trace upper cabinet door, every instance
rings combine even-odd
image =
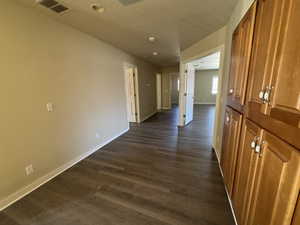
[[[245,102],[246,88],[248,77],[249,68],[251,53],[253,38],[254,25],[255,21],[256,9],[256,1],[246,14],[235,31],[233,35],[232,44],[232,57],[230,73],[228,95],[228,104],[237,110],[241,112],[243,111],[243,107]]]
[[[291,224],[299,192],[300,184],[300,155],[299,151],[283,141],[267,132],[264,132],[263,139],[264,143],[262,145],[260,153],[258,153],[260,157],[257,170],[254,187],[254,195],[252,201],[251,211],[248,225],[289,225]]]
[[[251,199],[254,180],[254,176],[257,168],[258,156],[255,152],[255,148],[259,145],[262,137],[262,130],[256,125],[249,120],[245,120],[242,128],[242,132],[240,141],[237,166],[235,180],[234,184],[233,199],[233,204],[238,224],[245,225],[247,221],[248,215]]]
[[[227,190],[230,196],[232,195],[233,186],[235,174],[237,158],[238,147],[241,125],[242,119],[242,115],[239,113],[227,107],[226,112],[225,124],[224,129],[224,136],[222,150],[221,164],[224,178],[224,181],[227,188]]]
[[[261,112],[264,113],[266,112],[266,105],[264,100],[266,88],[269,86],[273,71],[275,61],[275,57],[277,53],[278,49],[278,43],[281,26],[285,18],[284,11],[286,4],[289,0],[258,0],[257,13],[255,25],[254,37],[251,61],[249,73],[249,78],[247,99],[249,104],[250,109],[252,107]]]
[[[273,118],[281,121],[295,127],[300,128],[300,29],[299,31],[300,23],[300,0],[285,0],[285,8],[283,13],[284,15],[283,27],[280,33],[278,43],[278,49],[275,60],[275,65],[273,71],[273,75],[269,86],[270,86],[267,114]]]

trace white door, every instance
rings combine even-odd
[[[193,120],[193,116],[194,100],[194,94],[195,76],[195,70],[193,66],[189,64],[186,65],[185,76],[185,97],[186,95],[185,104],[186,102],[185,111],[185,125],[189,123]]]
[[[157,74],[156,76],[156,80],[157,96],[157,110],[161,110],[162,106],[162,77],[161,77],[162,75],[161,74]]]
[[[134,69],[132,68],[128,68],[126,71],[126,84],[127,100],[127,104],[128,118],[129,122],[137,122],[137,117],[136,102],[135,83],[135,78]]]

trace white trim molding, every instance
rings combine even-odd
[[[236,215],[234,210],[232,200],[231,202],[230,196],[225,185],[225,183],[223,182],[226,193],[230,206],[234,219],[236,225],[238,225]],[[221,173],[223,180],[224,181],[224,177],[223,172],[221,168],[220,159],[220,157],[217,151],[213,148],[213,150],[216,155],[218,163],[219,169]]]
[[[77,157],[63,165],[57,168],[45,175],[39,178],[32,183],[28,185],[23,187],[14,193],[13,193],[7,197],[1,200],[0,201],[0,211],[4,211],[3,210],[24,197],[32,192],[41,186],[54,178],[76,164],[102,148],[106,145],[111,142],[125,133],[129,130],[129,127],[124,130],[112,138],[96,146],[92,149]]]

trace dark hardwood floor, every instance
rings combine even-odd
[[[216,158],[211,148],[211,141],[214,112],[214,106],[195,106],[195,120],[186,127],[177,129],[178,108],[174,108],[172,111],[159,113],[140,125],[131,125],[130,131],[106,146],[102,149],[38,189],[0,213],[0,225],[233,225],[234,223]]]

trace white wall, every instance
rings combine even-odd
[[[219,71],[217,70],[197,70],[195,74],[195,94],[194,103],[197,104],[215,104],[217,95],[216,94],[212,94],[212,83],[213,77],[218,77]]]
[[[124,77],[124,62],[138,65],[141,109],[141,117],[146,116],[156,110],[155,74],[159,71],[155,67],[112,46],[39,14],[35,10],[24,6],[13,1],[2,1],[0,11],[0,27],[1,31],[0,40],[0,72],[1,76],[0,89],[0,122],[1,126],[0,135],[0,209],[31,188],[30,184],[37,185],[51,175],[73,162],[114,137],[128,129]],[[35,171],[31,176],[26,176],[24,168],[29,164],[33,164]],[[47,102],[52,102],[54,106],[54,111],[50,113],[45,110]],[[95,138],[97,132],[100,138]]]

